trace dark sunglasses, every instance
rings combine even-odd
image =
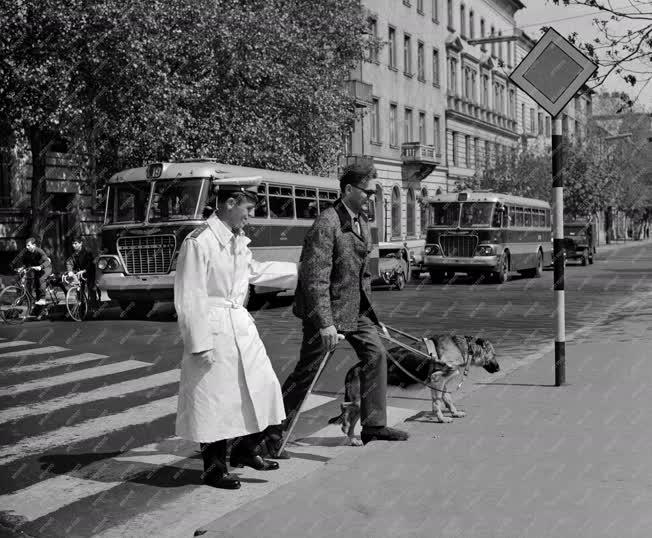
[[[376,193],[376,191],[372,189],[364,189],[354,184],[349,184],[353,187],[364,192],[367,196],[369,198],[374,197]]]

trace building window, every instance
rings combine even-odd
[[[575,120],[574,125],[574,133],[575,137],[579,140],[581,139],[581,131],[580,124],[578,120]]]
[[[377,31],[377,20],[373,18],[369,18],[369,34],[377,39],[378,36]],[[369,53],[369,60],[373,62],[378,62],[378,47],[372,47]]]
[[[513,53],[512,46],[512,42],[507,42],[506,45],[507,55],[507,59],[508,67],[510,67],[513,65],[512,56],[512,51]]]
[[[546,136],[550,136],[551,134],[551,118],[548,116],[546,116],[545,119],[545,134]]]
[[[474,142],[473,153],[474,156],[473,167],[476,168],[479,166],[480,160],[480,139],[478,138],[474,138]]]
[[[535,133],[535,112],[534,108],[530,108],[530,117],[529,128],[529,132],[534,133]]]
[[[408,108],[405,108],[404,115],[404,142],[407,143],[412,141],[413,137],[413,128],[412,124],[413,120],[412,115],[412,110]]]
[[[427,218],[428,212],[428,208],[427,204],[423,203],[420,206],[420,232],[421,236],[426,236],[428,222]],[[428,193],[427,188],[424,187],[421,191],[421,199],[424,203],[428,197]]]
[[[412,237],[416,235],[416,208],[414,191],[409,187],[407,195],[407,235]]]
[[[512,119],[516,118],[515,117],[515,90],[510,88],[509,93],[509,117]]]
[[[380,128],[379,105],[379,100],[376,98],[372,98],[372,104],[370,114],[370,120],[371,142],[378,143],[380,142]]]
[[[395,28],[389,27],[388,34],[389,48],[388,46],[389,52],[389,67],[393,69],[397,68],[396,63],[397,65],[396,50],[396,33]]]
[[[391,205],[391,228],[392,238],[400,238],[401,234],[401,208],[400,193],[399,188],[395,186],[392,190]]]
[[[418,66],[418,79],[421,81],[425,81],[425,66],[424,49],[424,45],[421,41],[418,44],[417,56]]]
[[[492,42],[491,45],[491,55],[492,57],[496,57],[496,52],[495,43]],[[495,28],[492,26],[491,28],[490,37],[494,37],[495,33]]]
[[[458,158],[457,137],[457,133],[455,132],[451,132],[451,136],[452,162],[454,166],[458,166],[459,165]]]
[[[419,132],[419,142],[424,145],[427,144],[426,133],[426,117],[425,113],[421,112],[419,114],[419,122],[418,126]]]
[[[488,167],[487,168],[491,166],[491,158],[490,143],[489,141],[485,141],[484,146],[484,153],[485,167]]]
[[[432,62],[433,80],[433,84],[438,86],[440,83],[439,57],[439,53],[437,49],[433,49]]]
[[[424,14],[423,5],[423,0],[417,0],[417,12],[422,15]]]
[[[503,44],[504,43],[500,42],[498,44],[498,50],[499,60],[502,61],[503,61],[504,57],[503,56]],[[502,37],[502,31],[499,31],[498,34],[499,37]]]
[[[539,112],[538,115],[538,120],[537,124],[538,128],[538,135],[543,135],[544,133],[543,118],[543,114]]]
[[[463,3],[460,7],[460,34],[462,37],[466,37],[466,21],[465,6]]]
[[[467,135],[465,137],[465,161],[464,166],[469,167],[471,167],[471,137]]]
[[[441,126],[440,123],[440,119],[438,116],[434,116],[433,127],[433,145],[436,153],[441,155],[441,143],[440,130]]]
[[[489,107],[489,75],[485,73],[482,77],[482,106],[488,109]]]
[[[526,131],[526,121],[525,104],[522,103],[521,106],[521,115],[522,129],[522,133],[525,133]]]
[[[447,19],[448,27],[452,30],[454,30],[453,11],[453,0],[447,0]]]
[[[435,22],[439,22],[439,0],[432,0],[432,20]]]
[[[485,21],[482,17],[480,20],[480,37],[482,38],[486,37]],[[481,48],[482,51],[486,51],[486,45],[482,43]]]
[[[457,60],[454,58],[449,58],[449,62],[448,85],[448,89],[451,94],[456,95],[457,93]]]
[[[398,146],[398,141],[397,118],[397,104],[390,104],[389,117],[389,125],[390,137],[389,141],[390,145],[395,147]]]
[[[408,75],[412,75],[411,51],[411,38],[407,33],[404,37],[404,74]]]
[[[474,12],[472,9],[469,13],[469,25],[468,32],[470,39],[474,39]]]

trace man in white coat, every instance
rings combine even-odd
[[[255,207],[258,180],[248,178],[219,183],[216,212],[205,223],[186,237],[179,252],[174,287],[174,301],[184,345],[175,433],[180,437],[200,443],[204,465],[204,483],[217,488],[236,489],[241,485],[235,475],[229,474],[226,463],[227,439],[233,439],[230,462],[232,467],[249,466],[258,470],[278,469],[278,463],[263,459],[259,454],[259,444],[263,441],[261,433],[267,426],[280,424],[286,416],[279,383],[253,320],[244,305],[249,286],[258,284],[285,289],[295,289],[297,280],[297,264],[287,262],[255,262],[247,245],[250,241],[242,230],[250,211]]]

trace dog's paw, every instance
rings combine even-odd
[[[461,418],[466,416],[466,413],[463,411],[457,411],[453,413],[451,413],[451,416],[457,418]]]
[[[357,446],[355,447],[363,446],[363,443],[360,438],[354,437],[347,437],[346,440],[345,444],[349,446]]]
[[[442,417],[437,417],[440,423],[450,423],[454,420],[453,419],[449,417],[441,416]]]

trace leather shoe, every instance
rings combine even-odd
[[[406,441],[409,437],[409,433],[396,429],[388,427],[369,427],[363,429],[361,433],[361,439],[364,444],[377,440],[388,441]]]
[[[230,474],[225,474],[219,477],[217,476],[209,476],[204,478],[204,484],[213,487],[221,489],[228,489],[233,490],[238,489],[242,486],[236,475]]]
[[[244,456],[239,455],[231,458],[230,463],[231,467],[240,467],[247,466],[259,471],[279,470],[279,465],[277,462],[264,459],[258,455],[252,455]]]

